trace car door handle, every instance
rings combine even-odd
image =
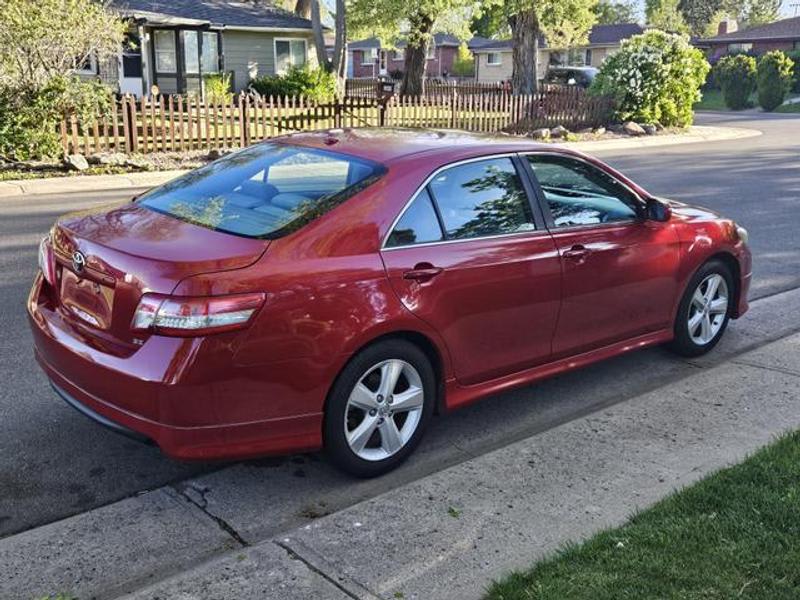
[[[422,263],[415,266],[414,269],[404,272],[403,277],[404,279],[420,281],[427,281],[440,274],[443,270],[442,268],[434,266],[428,263]]]
[[[573,245],[570,249],[563,252],[563,257],[567,259],[579,261],[582,261],[592,252],[584,246],[579,244],[580,245]]]

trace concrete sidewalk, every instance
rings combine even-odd
[[[90,191],[149,188],[165,183],[187,172],[180,170],[155,172],[133,173],[122,175],[82,175],[23,180],[13,180],[0,182],[0,198],[29,195],[59,194],[76,193]],[[760,130],[726,127],[694,126],[686,133],[664,135],[562,143],[566,147],[590,153],[594,151],[605,150],[631,149],[647,147],[740,139],[761,135]]]
[[[428,476],[351,507],[250,546],[210,510],[202,488],[174,486],[150,492],[0,541],[0,598],[31,598],[64,591],[81,598],[126,596],[132,599],[253,597],[282,599],[397,598],[428,600],[479,598],[488,583],[513,568],[524,567],[568,541],[578,541],[605,527],[623,523],[630,514],[710,472],[741,459],[782,432],[800,426],[800,334],[794,334],[712,368],[699,368],[696,374]]]

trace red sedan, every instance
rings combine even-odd
[[[59,395],[81,412],[116,430],[157,444],[168,455],[183,459],[227,459],[325,448],[337,466],[360,476],[377,475],[398,465],[417,445],[433,413],[461,407],[480,398],[635,349],[665,342],[682,355],[699,355],[716,346],[728,323],[746,312],[752,262],[744,228],[704,209],[653,197],[624,176],[596,160],[562,148],[519,140],[430,131],[361,129],[295,134],[243,149],[122,205],[62,217],[40,245],[40,267],[28,303],[36,356]]]

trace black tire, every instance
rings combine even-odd
[[[726,330],[733,307],[735,293],[734,280],[730,269],[724,262],[714,259],[702,265],[690,280],[679,305],[674,325],[674,340],[667,346],[676,354],[687,357],[694,357],[702,355],[713,349],[717,344]],[[728,302],[721,325],[713,338],[705,343],[699,343],[690,335],[689,328],[690,308],[693,296],[698,287],[710,276],[715,274],[721,276],[726,282],[728,293]]]
[[[374,477],[395,469],[413,452],[421,439],[433,413],[437,388],[434,370],[425,353],[412,343],[399,339],[388,339],[369,346],[352,358],[339,375],[330,392],[326,406],[323,430],[325,451],[332,462],[340,469],[360,478]],[[346,436],[346,412],[352,413],[353,409],[348,410],[348,400],[356,385],[374,366],[388,360],[400,360],[412,366],[418,374],[423,392],[423,404],[416,428],[402,447],[392,455],[378,460],[369,460],[361,457],[351,448]],[[366,418],[362,412],[361,418]]]

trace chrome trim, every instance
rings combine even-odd
[[[442,240],[435,242],[430,242],[390,247],[385,246],[388,240],[397,224],[411,205],[430,182],[435,177],[444,170],[466,164],[499,158],[508,158],[512,159],[520,153],[517,152],[506,152],[508,153],[492,154],[464,159],[441,166],[431,173],[415,191],[403,207],[388,229],[381,243],[380,251],[404,248],[428,246],[446,243],[470,241],[527,233],[543,231],[535,227],[537,226],[533,223],[534,229],[524,232],[514,232],[506,234],[501,234],[454,240]],[[512,165],[516,172],[516,167],[512,161]],[[518,173],[518,177],[522,178],[522,174]],[[435,202],[433,196],[431,201]]]
[[[390,247],[384,247],[379,251],[383,252],[422,247],[426,247],[450,244],[480,241],[528,235],[533,237],[533,235],[540,236],[544,236],[548,234],[548,230],[538,229],[532,229],[527,231],[522,231],[486,236],[435,241],[436,242],[425,242],[421,243]]]

